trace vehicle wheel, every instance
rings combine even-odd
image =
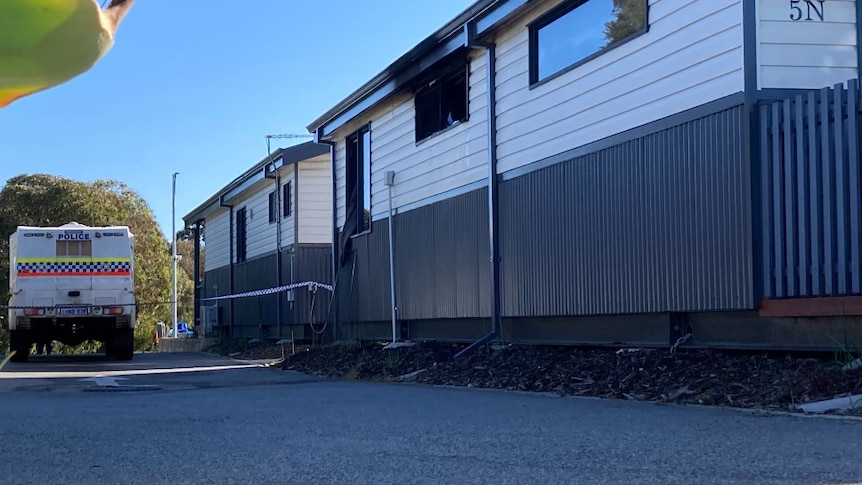
[[[13,349],[15,353],[10,359],[11,362],[27,362],[29,357],[29,353],[30,349],[28,348],[19,348]]]
[[[134,353],[134,335],[133,330],[132,329],[119,331],[115,338],[112,350],[115,357],[119,360],[128,361],[133,359]]]
[[[9,359],[13,362],[27,362],[28,360],[32,344],[28,339],[27,335],[23,335],[17,331],[10,331],[10,350],[16,353]]]

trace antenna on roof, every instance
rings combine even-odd
[[[313,138],[314,135],[310,134],[269,134],[265,135],[267,146],[267,152],[269,155],[271,162],[271,154],[270,139],[281,139],[304,138]]]

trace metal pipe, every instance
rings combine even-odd
[[[280,287],[283,283],[282,270],[282,233],[281,225],[282,221],[281,198],[281,185],[280,168],[276,168],[272,158],[270,139],[274,137],[268,134],[266,137],[268,157],[269,163],[274,173],[275,185],[275,201],[276,243],[276,286]],[[282,301],[282,297],[279,293],[277,296],[277,335],[280,340],[282,337],[283,308]]]
[[[488,142],[488,172],[489,244],[491,268],[492,306],[490,333],[458,353],[456,357],[466,355],[485,343],[502,337],[499,240],[499,219],[497,157],[496,85],[496,43],[483,41],[475,39],[475,24],[465,24],[464,29],[466,37],[465,45],[469,48],[484,48],[486,56],[486,66],[488,130],[487,134]]]
[[[234,258],[235,254],[234,221],[234,204],[224,204],[224,196],[220,196],[219,203],[221,207],[229,207],[229,213],[229,270],[229,295],[234,293]],[[234,312],[235,308],[234,303],[235,299],[231,298],[228,301],[228,309],[230,313],[228,336],[232,336],[234,321]]]
[[[336,284],[338,271],[338,238],[337,215],[337,184],[336,161],[336,143],[332,141],[323,139],[320,130],[314,131],[314,142],[329,145],[330,149],[331,181],[332,206],[331,217],[332,232],[331,263],[331,281],[334,286]],[[331,295],[332,323],[332,342],[337,340],[338,306],[335,300],[336,296],[335,290]]]
[[[171,306],[172,308],[172,322],[174,330],[174,337],[179,338],[178,327],[177,294],[177,253],[176,216],[176,179],[178,172],[172,174],[172,222],[171,245],[171,253],[172,263],[171,268],[172,290]]]
[[[201,313],[201,281],[200,276],[201,264],[200,258],[201,220],[195,222],[193,230],[194,244],[194,273],[193,277],[194,287],[194,320],[195,328],[199,329],[199,335],[204,338],[206,330]]]
[[[496,334],[498,338],[502,336],[501,314],[499,236],[499,215],[498,192],[497,157],[496,95],[496,45],[492,43],[486,43],[487,72],[488,110],[488,132],[489,168],[488,193],[489,215],[489,242],[491,255],[492,273],[492,332]]]
[[[394,183],[395,171],[387,171],[385,175],[385,183],[388,188],[388,216],[389,262],[390,284],[392,339],[393,343],[398,341],[397,328],[397,306],[395,288],[395,279],[394,256],[394,237],[392,191]]]
[[[467,347],[456,354],[455,354],[454,358],[457,359],[469,355],[473,351],[490,341],[494,340],[497,336],[496,332],[491,332],[478,340],[472,343]]]

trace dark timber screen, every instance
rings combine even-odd
[[[763,254],[764,297],[772,298],[850,295],[862,293],[862,270],[860,266],[862,198],[860,194],[860,95],[858,79],[852,79],[848,83],[802,93],[794,97],[760,106],[760,141],[762,176]]]

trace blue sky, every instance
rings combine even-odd
[[[265,134],[306,132],[307,125],[473,2],[469,0],[385,0],[305,2],[290,0],[260,0],[255,2],[138,0],[120,27],[115,47],[92,70],[61,86],[17,101],[0,111],[0,183],[22,173],[49,173],[83,181],[107,178],[124,181],[147,200],[166,234],[171,230],[171,174],[177,171],[177,229],[183,225],[180,218],[266,154]],[[302,143],[308,139],[273,140],[273,147]]]

